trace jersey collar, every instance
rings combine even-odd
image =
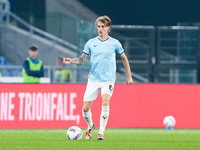
[[[101,40],[98,36],[98,39],[102,42],[103,42],[107,41],[110,37],[108,35],[108,38],[104,40]]]

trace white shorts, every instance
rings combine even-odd
[[[113,92],[114,86],[114,82],[110,81],[104,82],[90,82],[90,80],[87,84],[86,90],[84,96],[84,101],[92,101],[96,99],[98,95],[100,88],[101,90],[101,96],[105,94],[109,94],[111,97]]]

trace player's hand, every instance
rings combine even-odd
[[[126,82],[127,85],[132,85],[133,84],[133,80],[132,77],[127,77]]]
[[[63,58],[63,63],[66,64],[70,64],[71,63],[71,59],[69,58]]]

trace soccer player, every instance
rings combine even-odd
[[[106,125],[108,120],[109,114],[109,102],[113,93],[114,85],[116,78],[116,53],[120,55],[127,73],[126,84],[129,85],[133,84],[133,81],[129,64],[129,62],[121,45],[119,41],[109,36],[110,29],[111,23],[111,19],[107,16],[101,16],[96,19],[96,24],[98,32],[98,36],[89,40],[86,44],[83,51],[82,55],[78,58],[73,59],[69,58],[63,58],[63,63],[68,64],[72,63],[73,64],[83,64],[89,54],[90,56],[90,72],[88,77],[88,81],[83,101],[83,115],[88,125],[88,129],[86,130],[86,134],[85,138],[88,140],[92,138],[92,131],[96,128],[92,120],[92,114],[90,109],[94,100],[97,98],[100,89],[101,89],[102,105],[100,120],[100,126],[98,136],[98,140],[104,140],[104,133]]]

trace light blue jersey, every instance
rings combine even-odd
[[[116,78],[116,53],[118,54],[122,54],[124,51],[120,42],[117,40],[111,37],[109,37],[105,40],[103,41],[101,40],[97,37],[90,39],[86,44],[84,48],[83,53],[90,55],[90,71],[88,79],[88,81],[97,82],[102,82],[111,81],[115,82]]]

